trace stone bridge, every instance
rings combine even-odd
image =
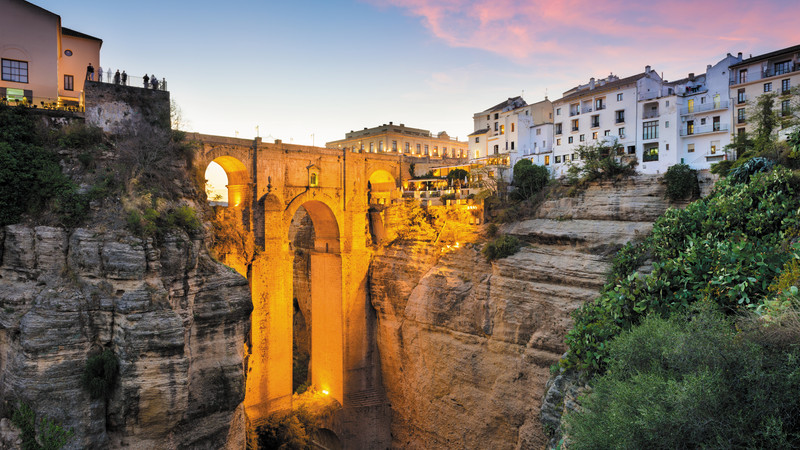
[[[401,196],[402,182],[412,161],[426,171],[428,166],[444,164],[441,160],[428,161],[396,154],[361,154],[332,149],[286,144],[280,141],[265,143],[259,138],[248,140],[196,134],[190,134],[187,138],[200,143],[197,165],[204,168],[213,161],[219,164],[228,176],[229,208],[240,208],[242,225],[252,233],[257,253],[247,269],[253,302],[251,346],[247,369],[245,408],[249,420],[258,420],[272,412],[292,408],[293,316],[293,264],[295,255],[289,240],[290,226],[299,208],[303,207],[313,222],[314,240],[310,256],[311,314],[312,319],[310,369],[312,387],[338,401],[345,409],[367,398],[381,397],[380,364],[374,342],[375,316],[369,303],[367,277],[372,253],[368,211],[371,203],[386,203]],[[367,423],[354,423],[363,430]]]

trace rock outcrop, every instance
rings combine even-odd
[[[378,338],[385,386],[392,409],[393,445],[398,448],[437,448],[460,449],[487,448],[541,449],[547,442],[540,419],[540,409],[551,367],[565,351],[564,337],[571,324],[570,313],[584,302],[595,298],[605,279],[611,253],[626,242],[648,234],[654,221],[669,205],[663,198],[663,186],[657,177],[640,177],[626,182],[593,185],[576,197],[545,200],[533,218],[501,226],[501,232],[517,236],[527,244],[513,256],[487,263],[477,242],[448,249],[444,243],[429,238],[398,240],[376,254],[370,275],[371,299],[379,320]]]
[[[39,417],[49,417],[76,433],[66,448],[221,448],[229,441],[244,442],[240,407],[244,394],[244,366],[251,304],[247,280],[209,257],[202,239],[192,239],[182,231],[168,234],[160,244],[100,226],[72,230],[41,226],[10,225],[0,231],[0,397],[6,400],[6,412],[21,401],[33,407]],[[108,398],[92,399],[80,380],[89,356],[110,348],[120,361],[116,385]]]

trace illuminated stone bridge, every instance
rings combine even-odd
[[[276,143],[194,134],[188,138],[200,143],[198,166],[205,167],[213,161],[224,169],[228,177],[229,207],[242,212],[236,216],[251,233],[255,244],[255,255],[249,263],[248,274],[253,302],[251,348],[247,370],[245,405],[248,418],[256,420],[276,411],[292,408],[293,326],[293,267],[295,252],[290,242],[290,227],[299,209],[303,208],[313,223],[313,247],[310,251],[310,316],[313,320],[310,339],[310,362],[311,386],[335,399],[346,409],[367,399],[382,398],[379,361],[374,338],[374,314],[369,303],[367,278],[371,254],[368,210],[371,203],[385,203],[400,196],[403,177],[407,178],[409,164],[430,165],[430,161],[408,158],[398,154],[360,154],[331,149]]]

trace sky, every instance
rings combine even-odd
[[[62,25],[102,39],[101,66],[140,77],[146,73],[166,78],[171,96],[181,109],[185,130],[216,135],[271,139],[298,144],[323,146],[328,141],[343,139],[346,132],[393,122],[437,132],[443,131],[462,140],[473,130],[472,115],[520,94],[529,103],[558,98],[570,87],[613,73],[623,77],[642,72],[647,64],[670,80],[697,73],[731,53],[743,52],[745,57],[800,44],[800,3],[796,0],[684,0],[655,2],[619,0],[393,0],[195,1],[191,2],[140,0],[136,1],[30,0],[35,4],[62,16]]]

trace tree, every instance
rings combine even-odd
[[[623,146],[617,142],[608,142],[604,141],[591,145],[581,145],[576,149],[583,164],[577,164],[570,162],[570,166],[568,170],[568,177],[573,183],[582,182],[589,182],[600,179],[611,179],[620,176],[631,176],[635,174],[635,168],[639,161],[634,160],[627,162],[622,162],[622,156],[624,152]]]
[[[530,198],[541,190],[547,183],[549,179],[549,173],[546,167],[543,166],[533,165],[531,161],[526,159],[521,159],[514,165],[513,174],[513,184],[519,196],[524,199]]]
[[[469,174],[466,170],[457,168],[457,169],[452,170],[448,173],[447,178],[448,182],[452,185],[457,184],[460,186],[463,180],[469,176]]]

